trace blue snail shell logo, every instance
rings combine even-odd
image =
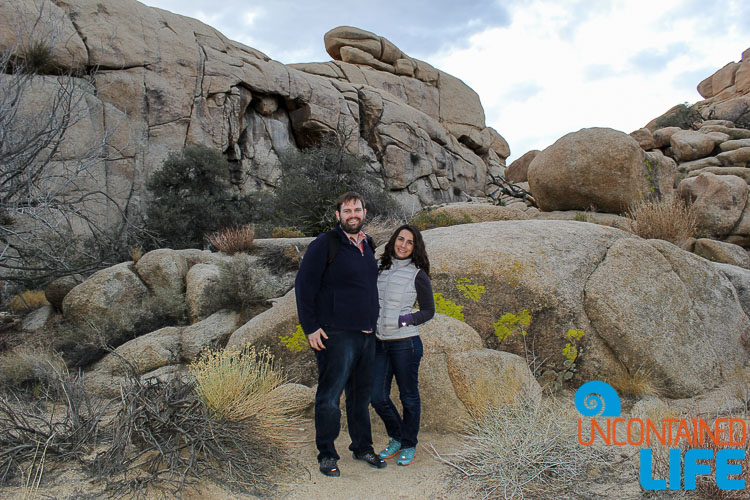
[[[575,395],[575,405],[578,412],[587,417],[604,416],[602,417],[620,416],[621,412],[621,405],[619,396],[613,387],[602,381],[591,381],[580,386]]]

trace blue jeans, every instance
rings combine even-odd
[[[318,367],[318,385],[315,400],[314,414],[316,431],[316,445],[319,452],[318,462],[325,458],[340,458],[335,448],[334,443],[339,434],[341,414],[339,407],[339,403],[342,392],[346,392],[346,408],[348,429],[352,441],[349,449],[358,455],[373,451],[369,409],[370,395],[372,390],[375,347],[375,335],[358,331],[336,330],[325,330],[328,339],[324,341],[325,349],[320,351],[314,351]]]
[[[385,341],[376,340],[375,367],[375,378],[372,396],[372,405],[385,424],[386,430],[390,437],[400,442],[403,448],[415,447],[418,441],[417,437],[420,425],[421,407],[421,401],[418,388],[418,375],[420,362],[423,354],[423,346],[419,335],[404,339]],[[395,375],[403,410],[403,419],[399,414],[397,409],[390,398],[392,380]]]

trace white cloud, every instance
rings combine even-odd
[[[497,129],[509,142],[512,152],[511,161],[530,149],[542,149],[566,133],[585,127],[604,126],[628,132],[641,127],[674,105],[683,102],[694,102],[701,99],[695,88],[700,81],[732,59],[736,60],[743,49],[729,33],[715,33],[709,38],[691,41],[689,34],[698,32],[703,19],[699,14],[688,18],[680,1],[647,2],[643,1],[613,2],[576,19],[570,3],[538,0],[528,4],[516,5],[511,12],[512,22],[509,27],[489,29],[471,37],[468,48],[432,55],[430,62],[441,69],[461,78],[479,94],[486,112],[487,124]],[[675,77],[702,67],[714,68],[688,86],[675,82]],[[509,95],[523,97],[523,86],[535,86],[529,98],[508,99]]]
[[[244,13],[245,24],[249,25],[250,26],[254,24],[256,20],[262,12],[261,10],[246,10]]]

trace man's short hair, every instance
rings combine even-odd
[[[358,200],[362,203],[362,208],[365,209],[365,201],[361,194],[353,191],[349,191],[340,196],[337,200],[337,206],[336,210],[340,212],[342,205],[349,202]]]

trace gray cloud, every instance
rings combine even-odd
[[[508,26],[511,20],[508,10],[502,3],[492,0],[478,0],[464,3],[453,0],[418,0],[406,1],[386,0],[378,3],[357,1],[346,3],[325,1],[303,2],[296,0],[279,0],[250,5],[236,0],[226,0],[211,11],[207,2],[199,0],[145,0],[149,4],[185,13],[203,11],[211,15],[220,15],[221,19],[213,24],[224,26],[225,34],[231,38],[242,36],[258,41],[258,48],[278,60],[285,54],[304,53],[317,55],[322,60],[330,59],[323,47],[323,35],[332,28],[343,25],[355,26],[388,38],[406,53],[412,56],[422,58],[443,48],[467,43],[470,36],[491,27]],[[248,26],[243,14],[247,9],[262,9],[253,24]],[[281,60],[286,63],[308,61]]]
[[[672,84],[676,89],[685,90],[696,90],[699,83],[700,83],[705,79],[713,74],[718,68],[703,67],[701,68],[683,72],[676,75],[672,80]],[[697,93],[695,97],[700,97]]]
[[[699,19],[700,23],[696,25],[695,32],[689,34],[691,39],[697,36],[711,36],[721,32],[735,32],[738,37],[750,35],[750,3],[746,0],[728,0],[719,4],[702,0],[683,0],[674,10],[663,17],[660,21],[668,25],[686,19]]]
[[[585,79],[591,81],[599,80],[614,76],[621,74],[612,66],[607,64],[592,64],[587,66],[583,70]]]
[[[535,82],[528,81],[521,84],[518,84],[514,86],[509,90],[503,94],[501,101],[503,102],[514,101],[526,101],[540,93],[543,89],[539,84]]]
[[[673,59],[690,51],[690,48],[687,43],[682,42],[675,43],[663,48],[649,48],[640,52],[630,59],[630,63],[635,67],[636,71],[649,72],[656,71],[662,69]]]

